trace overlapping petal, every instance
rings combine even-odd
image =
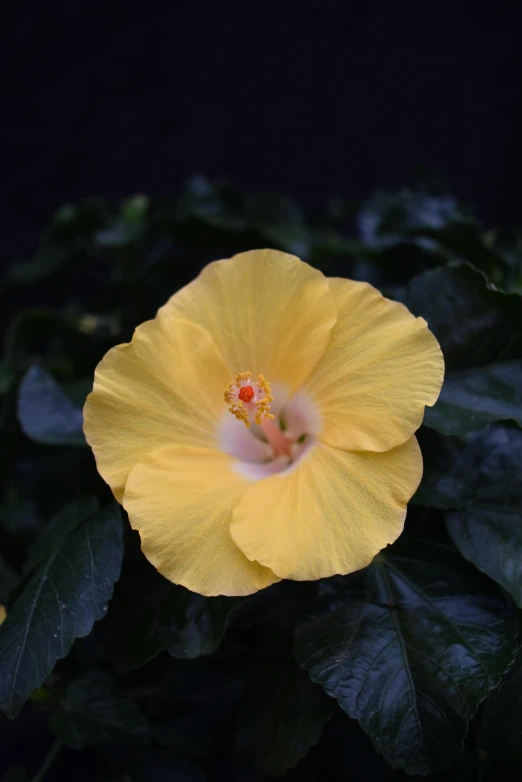
[[[158,314],[179,316],[198,323],[206,329],[215,341],[229,368],[231,378],[238,372],[251,371],[253,375],[262,374],[272,383],[280,382],[287,385],[290,392],[294,392],[308,376],[324,352],[329,340],[331,330],[336,320],[336,306],[326,278],[318,271],[294,256],[271,250],[258,250],[239,254],[230,259],[209,264],[194,281],[174,295]]]
[[[233,510],[250,481],[233,469],[234,459],[215,450],[182,446],[174,446],[160,449],[147,455],[132,470],[128,478],[123,501],[132,526],[140,532],[142,550],[153,565],[167,578],[203,595],[248,595],[279,580],[272,571],[246,558],[233,541],[230,532],[230,523]]]
[[[248,558],[260,562],[282,578],[312,580],[339,574],[346,574],[365,567],[381,549],[395,540],[402,531],[406,512],[406,504],[416,490],[422,475],[422,459],[417,439],[413,437],[401,446],[383,453],[365,452],[351,453],[323,444],[316,445],[290,470],[254,483],[245,490],[233,515],[231,530],[233,539]]]
[[[432,406],[438,398],[444,375],[444,361],[437,341],[422,318],[415,318],[404,305],[388,300],[369,284],[343,279],[329,278],[330,288],[336,302],[338,315],[328,348],[302,389],[315,402],[323,423],[321,439],[333,446],[350,450],[386,451],[408,440],[422,423],[425,406]]]
[[[149,452],[168,444],[186,444],[198,446],[218,447],[218,420],[223,414],[223,389],[229,378],[229,373],[215,344],[207,332],[200,325],[178,318],[165,317],[146,322],[137,328],[131,342],[111,349],[96,369],[93,391],[87,399],[84,411],[84,431],[95,455],[99,472],[112,489],[117,499],[121,501],[127,478],[133,466]]]

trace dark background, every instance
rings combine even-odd
[[[4,260],[20,259],[34,251],[39,232],[59,205],[91,195],[124,196],[138,191],[156,195],[176,195],[186,177],[195,172],[229,179],[247,188],[287,191],[310,201],[334,194],[361,199],[377,187],[395,188],[409,182],[421,167],[438,172],[457,196],[473,205],[486,223],[517,223],[522,200],[518,183],[522,159],[522,2],[505,0],[481,4],[381,1],[354,3],[328,0],[207,3],[193,2],[138,3],[124,0],[77,2],[73,0],[19,0],[2,6],[1,53],[2,159],[0,183],[1,253]]]

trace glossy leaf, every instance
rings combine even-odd
[[[293,768],[319,741],[324,723],[333,715],[337,704],[298,667],[294,660],[282,656],[279,660],[256,672],[254,680],[242,704],[239,714],[236,747],[240,755],[246,757],[249,765],[270,775],[283,776],[288,769]]]
[[[506,294],[489,286],[483,275],[468,265],[460,265],[428,271],[412,280],[403,301],[416,314],[425,318],[441,345],[446,364],[446,377],[439,400],[433,408],[426,408],[424,424],[447,434],[463,435],[481,429],[496,421],[511,419],[522,425],[522,297],[517,294]]]
[[[26,373],[20,385],[18,401],[18,416],[22,429],[27,437],[39,443],[50,445],[86,445],[83,430],[83,416],[81,408],[70,399],[60,386],[41,366],[33,365]]]
[[[501,502],[490,507],[478,504],[448,513],[446,519],[447,528],[452,540],[466,558],[510,592],[518,606],[522,608],[522,507],[520,503],[516,507],[502,506]]]
[[[396,193],[379,192],[370,198],[358,215],[360,233],[364,245],[372,251],[374,261],[382,265],[386,260],[404,265],[412,255],[417,269],[412,265],[412,273],[420,273],[428,261],[431,266],[445,264],[449,262],[470,262],[485,272],[498,284],[511,281],[511,263],[482,230],[480,225],[468,209],[451,196],[439,193],[425,187],[414,189],[403,189]]]
[[[317,602],[314,612],[297,627],[296,656],[315,682],[319,682],[350,716],[357,719],[372,738],[375,748],[393,766],[412,774],[434,773],[447,768],[460,750],[467,731],[467,722],[475,713],[478,705],[498,682],[513,660],[516,651],[517,621],[510,607],[494,587],[450,548],[429,542],[404,539],[376,559],[370,567],[350,577],[334,579],[325,583],[329,591]]]
[[[150,729],[147,721],[138,706],[121,691],[113,677],[105,671],[92,671],[69,683],[61,708],[53,715],[50,725],[52,731],[68,746],[77,749],[82,749],[91,744],[103,741],[115,741],[148,743]]]
[[[462,211],[461,205],[451,196],[433,194],[426,191],[421,192],[404,189],[397,193],[379,192],[374,195],[365,203],[358,216],[358,225],[362,240],[367,246],[380,248],[394,246],[408,241],[412,241],[425,230],[441,231],[453,225],[472,222],[470,217]]]
[[[115,582],[119,576],[122,557],[122,528],[119,507],[114,503],[82,523],[69,534],[57,540],[55,549],[44,557],[35,569],[27,578],[0,631],[0,709],[10,717],[15,717],[32,691],[42,683],[57,661],[68,653],[75,638],[86,636],[91,630],[94,622],[105,615]]]
[[[124,568],[122,577],[116,588],[107,629],[107,651],[117,671],[126,672],[149,661],[162,651],[167,650],[175,657],[190,659],[211,654],[216,650],[224,634],[231,612],[240,603],[238,599],[222,597],[207,598],[172,583],[162,576],[139,554],[135,561]]]
[[[522,430],[498,425],[471,436],[465,442],[455,438],[442,438],[434,434],[430,436],[421,435],[421,444],[426,455],[425,476],[413,501],[434,507],[450,509],[446,516],[446,525],[455,545],[467,559],[510,592],[518,606],[522,608],[522,483],[520,479],[520,465],[522,461]]]
[[[485,703],[480,729],[479,741],[482,748],[491,755],[515,759],[522,762],[522,650],[520,650],[514,665],[503,679],[499,687],[492,692]]]
[[[68,504],[57,513],[53,517],[45,526],[41,533],[30,548],[28,554],[29,563],[32,567],[39,561],[56,550],[69,533],[82,522],[94,515],[99,508],[99,504],[97,498],[93,496],[85,496]]]

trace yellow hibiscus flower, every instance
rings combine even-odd
[[[93,389],[84,408],[84,432],[95,454],[98,470],[127,511],[132,526],[139,531],[145,556],[167,579],[205,595],[247,595],[282,579],[309,580],[357,571],[402,533],[408,502],[422,478],[422,458],[414,433],[422,422],[425,407],[436,403],[445,370],[439,345],[422,318],[415,318],[402,304],[388,300],[369,284],[328,277],[295,257],[271,249],[244,253],[207,265],[198,278],[174,295],[159,311],[156,318],[137,327],[131,342],[111,348],[96,370]]]

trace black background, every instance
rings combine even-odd
[[[138,191],[156,195],[176,194],[187,176],[195,172],[227,178],[249,188],[287,191],[305,199],[319,199],[333,193],[360,199],[379,187],[394,188],[410,181],[421,167],[440,173],[457,196],[474,205],[486,223],[518,222],[522,200],[518,184],[522,152],[522,2],[507,0],[481,4],[381,1],[357,3],[322,0],[208,3],[194,2],[137,3],[130,1],[19,0],[2,6],[1,55],[2,110],[1,249],[3,259],[19,259],[34,251],[38,234],[59,204],[91,195],[124,196]]]

